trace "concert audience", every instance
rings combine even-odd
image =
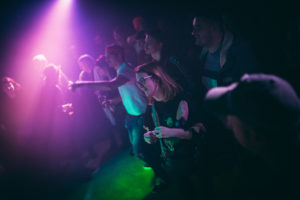
[[[125,125],[128,131],[129,137],[134,155],[139,158],[143,159],[143,149],[144,143],[142,133],[143,135],[143,114],[145,113],[147,105],[147,99],[143,93],[137,87],[135,83],[135,74],[133,70],[125,61],[124,53],[124,49],[120,46],[116,45],[111,45],[106,48],[106,59],[109,66],[113,68],[117,71],[117,75],[114,79],[107,81],[95,81],[77,82],[72,85],[72,89],[84,87],[90,88],[102,91],[109,91],[113,89],[118,89],[124,106],[127,112],[127,115],[125,121]]]
[[[298,198],[297,189],[299,178],[299,131],[300,111],[299,88],[298,84],[299,24],[295,24],[287,31],[282,50],[275,55],[283,54],[281,58],[276,58],[271,63],[280,65],[279,70],[271,65],[266,67],[271,75],[257,74],[264,71],[251,43],[230,31],[237,27],[227,27],[227,21],[219,10],[205,8],[195,11],[192,33],[177,21],[159,18],[157,30],[148,29],[149,21],[156,20],[138,16],[131,21],[135,31],[130,37],[124,24],[108,32],[114,41],[112,45],[105,47],[111,41],[102,34],[96,34],[94,47],[78,58],[83,47],[76,43],[72,44],[73,61],[77,63],[81,71],[77,82],[71,84],[71,89],[76,93],[70,93],[65,87],[70,81],[59,65],[50,64],[43,54],[36,55],[32,60],[32,66],[26,71],[26,75],[33,75],[31,79],[18,82],[8,77],[4,77],[1,82],[0,147],[0,178],[11,183],[10,177],[23,176],[33,176],[32,180],[20,179],[19,188],[28,183],[25,189],[43,182],[40,186],[46,190],[61,179],[74,176],[87,180],[99,170],[104,160],[115,152],[131,144],[132,154],[143,161],[152,168],[158,181],[154,186],[151,194],[161,194],[169,192],[173,186],[183,193],[184,199],[277,199]],[[73,110],[64,113],[62,105],[66,105]],[[21,147],[17,154],[10,149],[15,146]],[[269,57],[265,55],[264,65],[269,62]],[[13,143],[17,135],[20,143]],[[127,130],[128,136],[122,133]],[[91,55],[98,57],[96,61]],[[50,182],[43,180],[49,178]],[[166,196],[173,197],[171,193]]]
[[[153,61],[158,62],[161,67],[163,67],[164,71],[172,77],[172,79],[181,85],[186,92],[192,93],[197,96],[204,95],[201,87],[197,88],[194,82],[195,78],[192,73],[190,69],[183,63],[178,59],[178,57],[174,51],[174,44],[172,45],[169,44],[166,39],[167,36],[163,35],[161,32],[153,30],[155,31],[149,31],[146,33],[145,44],[145,52],[151,55]]]

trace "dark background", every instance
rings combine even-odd
[[[203,9],[211,9],[216,10],[225,15],[229,26],[235,34],[249,41],[252,45],[257,56],[262,60],[268,72],[280,74],[284,64],[284,68],[296,65],[297,55],[288,55],[299,53],[299,33],[300,21],[299,6],[297,1],[224,1],[225,0],[205,1],[201,0],[197,1],[110,1],[88,0],[76,0],[76,6],[80,11],[79,15],[86,23],[86,27],[80,27],[86,30],[85,34],[81,39],[92,38],[98,31],[107,36],[108,40],[112,40],[112,30],[117,26],[121,26],[129,28],[128,32],[133,32],[131,21],[134,17],[139,15],[144,17],[150,24],[154,25],[158,19],[165,19],[173,31],[173,33],[189,40],[193,39],[191,35],[192,29],[192,20],[196,13]],[[2,63],[0,72],[4,72],[5,67],[9,65],[7,58],[13,52],[5,50],[18,38],[22,37],[22,33],[29,27],[37,12],[50,5],[54,1],[26,0],[28,1],[16,0],[10,1],[1,3],[0,20],[0,25],[1,31],[0,36],[1,48],[0,63]],[[293,53],[286,52],[286,49],[292,49]],[[287,61],[288,56],[292,57],[292,61]]]

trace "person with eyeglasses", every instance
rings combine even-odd
[[[160,143],[162,156],[164,159],[164,167],[167,173],[167,183],[171,183],[177,186],[187,195],[194,196],[190,179],[195,166],[194,163],[195,144],[196,138],[206,131],[204,125],[200,122],[197,102],[184,91],[181,86],[172,79],[163,69],[158,63],[153,62],[138,66],[135,70],[136,72],[137,85],[145,94],[148,98],[152,106],[153,123],[149,124],[149,131],[144,134],[144,140],[149,144],[155,144]]]

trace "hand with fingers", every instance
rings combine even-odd
[[[149,131],[144,134],[144,138],[145,142],[149,143],[147,144],[152,144],[156,142],[157,142],[158,138],[156,137],[155,133],[152,132],[154,131]]]
[[[74,92],[76,89],[77,88],[80,86],[81,86],[81,82],[75,82],[75,83],[71,81],[69,81],[68,88],[70,90]]]
[[[112,104],[112,100],[110,99],[104,99],[101,103],[103,107],[106,107],[107,108],[111,106]]]

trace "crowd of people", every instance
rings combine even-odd
[[[2,78],[1,103],[2,111],[0,120],[1,135],[0,174],[8,184],[11,178],[34,173],[34,179],[28,180],[33,185],[50,176],[55,184],[59,180],[75,182],[72,178],[87,179],[99,170],[103,161],[114,153],[130,146],[130,153],[141,160],[154,171],[156,180],[152,193],[158,196],[173,185],[184,194],[186,199],[267,199],[296,197],[299,184],[300,100],[292,86],[281,77],[265,73],[263,65],[245,40],[235,36],[228,28],[220,14],[202,12],[194,17],[192,34],[195,43],[189,47],[179,45],[178,41],[171,37],[170,32],[160,27],[148,28],[146,20],[140,16],[133,19],[134,34],[127,36],[118,26],[113,32],[114,43],[107,46],[96,59],[90,54],[79,55],[77,62],[81,71],[77,81],[70,81],[60,67],[49,63],[45,57],[40,55],[33,58],[33,64],[43,65],[42,72],[38,72],[39,84],[35,84],[39,92],[34,101],[34,111],[28,113],[19,108],[21,103],[26,105],[34,99],[27,97],[21,101],[22,97],[29,95],[28,88],[32,88],[33,83],[23,84],[8,77]],[[20,184],[28,183],[26,178]]]

